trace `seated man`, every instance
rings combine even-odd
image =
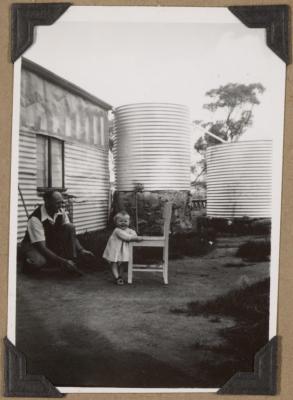
[[[25,265],[27,269],[37,269],[46,266],[54,265],[73,272],[81,274],[76,265],[77,258],[80,256],[93,257],[92,253],[84,249],[80,244],[76,236],[74,227],[70,222],[66,213],[62,208],[63,199],[61,193],[57,191],[51,191],[44,194],[44,204],[38,207],[29,217],[26,232],[21,246],[25,259]]]

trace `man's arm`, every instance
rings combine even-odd
[[[33,245],[46,259],[46,260],[54,262],[54,263],[65,264],[68,260],[59,256],[48,248],[46,245],[45,241],[39,241],[41,242],[37,242],[33,243]]]
[[[76,248],[78,253],[82,256],[88,257],[90,258],[94,257],[94,254],[90,251],[86,249],[82,246],[77,238],[75,239],[76,243]]]
[[[59,256],[49,249],[47,247],[44,241],[40,242],[35,242],[33,245],[40,253],[41,254],[48,260],[55,263],[61,267],[65,268],[66,269],[79,274],[80,275],[82,275],[81,271],[77,268],[73,260],[63,258]]]

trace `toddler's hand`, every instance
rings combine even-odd
[[[141,236],[137,236],[136,239],[137,242],[139,242],[143,241],[143,237]]]

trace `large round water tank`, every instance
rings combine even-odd
[[[207,215],[213,217],[238,217],[267,218],[271,217],[271,199],[272,177],[272,142],[269,140],[257,140],[253,141],[241,141],[213,146],[208,148],[207,153]]]
[[[191,125],[188,108],[182,105],[165,103],[139,103],[119,107],[114,110],[114,152],[116,187],[120,191],[132,191],[137,183],[143,184],[145,190],[188,190],[190,186],[190,141]]]

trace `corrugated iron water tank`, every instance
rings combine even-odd
[[[183,105],[164,103],[141,103],[121,106],[114,110],[114,152],[116,187],[118,191],[132,191],[137,183],[143,184],[145,190],[188,190],[190,186],[190,145],[191,123],[188,108]]]
[[[272,159],[272,141],[268,140],[256,140],[254,141],[241,141],[213,146],[208,148],[207,153],[207,215],[213,217],[236,217],[267,218],[271,217]]]

